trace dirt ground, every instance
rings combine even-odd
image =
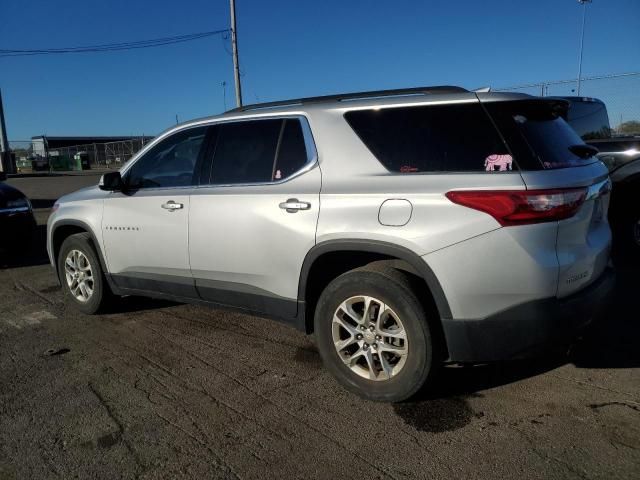
[[[434,389],[407,403],[392,405],[366,402],[342,390],[324,370],[310,338],[291,328],[272,321],[219,310],[136,298],[125,298],[113,313],[92,317],[81,315],[64,299],[46,260],[43,225],[33,251],[23,256],[4,254],[0,261],[0,479],[19,478],[242,478],[453,478],[640,479],[640,317],[638,313],[638,270],[621,271],[613,306],[572,350],[551,352],[532,360],[495,365],[445,369]],[[55,197],[98,180],[94,175],[56,179],[44,177],[15,178],[9,181],[32,197],[42,226]]]

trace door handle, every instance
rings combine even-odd
[[[173,200],[169,200],[169,201],[161,205],[162,208],[173,212],[173,211],[178,209],[182,209],[184,205],[181,203],[174,202]]]
[[[293,198],[279,204],[279,208],[286,210],[289,213],[295,213],[300,210],[308,210],[311,208],[311,204],[308,202],[300,201],[295,198]]]

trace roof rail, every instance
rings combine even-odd
[[[280,106],[297,105],[312,103],[331,101],[350,101],[371,98],[379,98],[401,96],[426,95],[431,94],[460,93],[465,93],[469,90],[456,86],[432,86],[428,87],[420,87],[410,88],[359,92],[331,95],[301,98],[270,102],[260,103],[247,105],[229,110],[225,113],[242,112],[251,110],[271,108]]]

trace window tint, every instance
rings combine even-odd
[[[562,117],[566,112],[566,103],[562,102],[541,100],[526,100],[507,102],[490,102],[485,106],[509,145],[521,169],[526,170],[536,170],[568,167],[582,165],[589,163],[589,151],[582,140]]]
[[[277,145],[282,123],[282,119],[272,120],[248,121],[243,122],[220,124],[218,138],[213,160],[211,182],[216,184],[255,183],[271,181]]]
[[[206,127],[198,127],[181,131],[173,134],[161,141],[137,161],[126,174],[125,182],[129,188],[136,189],[142,188],[188,186],[193,184],[194,169],[205,137]]]
[[[605,105],[602,102],[592,101],[570,100],[569,107],[566,118],[569,124],[583,140],[611,138],[611,134],[607,112]]]
[[[302,127],[300,121],[296,119],[285,119],[284,123],[281,141],[278,151],[278,155],[272,179],[276,181],[281,179],[285,179],[298,171],[306,164],[308,160]]]
[[[467,104],[394,108],[352,111],[345,114],[346,120],[370,150],[388,170],[401,173],[452,171],[503,171],[515,168],[508,151],[479,103]]]
[[[272,120],[256,120],[222,124],[218,126],[216,145],[214,151],[210,183],[217,184],[266,183],[286,179],[305,165],[308,160],[302,128],[299,119],[274,119]]]

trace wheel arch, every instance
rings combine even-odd
[[[443,290],[437,278],[431,268],[420,256],[408,249],[391,243],[373,240],[349,239],[351,240],[333,240],[322,242],[313,247],[306,256],[302,267],[299,281],[298,296],[299,303],[304,306],[304,328],[307,333],[312,333],[315,305],[322,290],[335,277],[349,270],[377,261],[393,262],[392,267],[409,272],[423,281],[428,289],[438,314],[440,323],[442,318],[451,318],[451,310]],[[341,263],[335,266],[336,261]],[[323,266],[326,260],[327,265]]]
[[[51,246],[52,262],[57,278],[59,278],[58,265],[58,257],[62,245],[65,239],[72,235],[80,233],[86,233],[90,236],[90,240],[100,262],[100,265],[108,280],[111,284],[107,270],[105,260],[99,244],[92,228],[85,222],[78,220],[69,219],[56,222],[52,228],[51,237]]]

